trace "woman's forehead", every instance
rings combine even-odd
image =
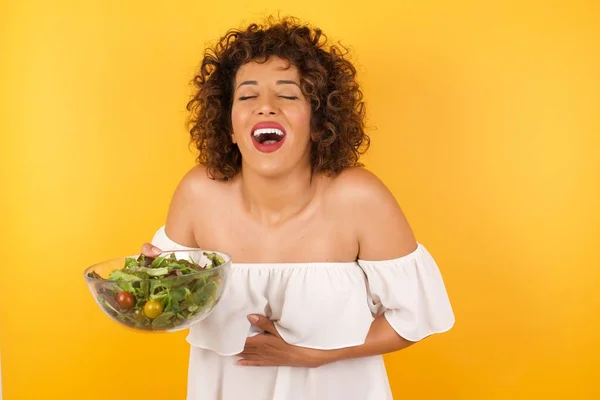
[[[240,66],[236,74],[236,81],[251,80],[280,79],[281,77],[296,78],[298,77],[298,68],[287,60],[273,56],[266,61],[260,60],[254,60]]]

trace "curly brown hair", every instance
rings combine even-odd
[[[236,29],[229,30],[214,46],[206,51],[198,72],[193,79],[195,94],[186,106],[190,113],[190,140],[199,152],[197,162],[206,167],[211,177],[226,180],[233,178],[241,169],[241,153],[231,140],[231,115],[235,76],[239,67],[250,61],[265,61],[274,56],[287,60],[299,70],[302,92],[311,103],[311,165],[314,172],[334,175],[349,167],[362,165],[359,161],[360,155],[367,151],[371,141],[364,128],[365,107],[362,93],[356,80],[356,69],[346,57],[348,53],[346,48],[327,44],[327,39],[321,30],[301,23],[295,18],[284,18],[278,22],[269,17],[263,25],[253,23],[243,30]]]

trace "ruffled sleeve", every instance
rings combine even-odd
[[[151,242],[151,244],[157,247],[162,250],[170,251],[179,250],[191,250],[194,248],[184,246],[180,244],[175,242],[168,237],[165,231],[165,226],[163,225],[156,231],[154,236]]]
[[[392,260],[377,261],[357,260],[360,266],[367,276],[371,311],[377,315],[383,313],[394,330],[401,336],[410,341],[418,341],[430,335],[447,331],[454,325],[455,318],[441,274],[435,261],[423,245],[419,244],[417,249],[408,255]]]

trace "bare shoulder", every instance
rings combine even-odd
[[[225,188],[224,183],[210,178],[205,167],[198,165],[190,169],[181,179],[175,190],[170,203],[165,226],[165,230],[168,236],[177,243],[187,246],[196,246],[196,242],[194,236],[194,221],[197,220],[199,210],[205,210],[211,207],[211,204]]]
[[[192,199],[195,201],[204,198],[212,198],[206,194],[215,194],[219,191],[225,190],[226,186],[223,182],[210,178],[206,168],[201,165],[196,165],[189,170],[182,178],[173,196],[178,196],[187,199]]]
[[[328,187],[328,199],[336,204],[338,211],[344,215],[344,219],[349,222],[356,235],[359,245],[359,251],[358,258],[365,260],[383,260],[397,258],[410,253],[416,249],[416,242],[411,228],[396,198],[380,178],[364,168],[356,167],[344,171],[330,181]]]
[[[358,167],[353,167],[342,171],[339,175],[332,179],[330,183],[331,193],[335,195],[344,195],[348,196],[352,195],[352,199],[357,200],[368,200],[373,198],[377,198],[382,196],[387,197],[393,196],[383,182],[373,173],[364,168]]]

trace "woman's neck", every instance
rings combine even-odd
[[[312,172],[310,168],[297,168],[285,175],[274,177],[266,177],[258,174],[251,170],[242,168],[239,176],[241,196],[244,205],[250,214],[262,224],[274,226],[279,225],[299,214],[310,205],[315,196],[318,181],[314,179]]]

